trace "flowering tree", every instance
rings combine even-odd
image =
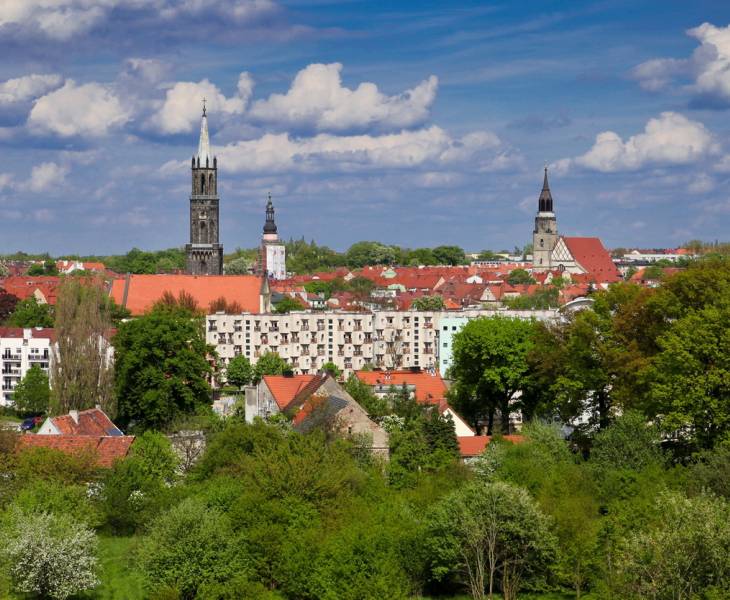
[[[95,573],[97,565],[96,548],[96,537],[93,531],[65,516],[50,513],[30,514],[18,512],[7,536],[3,543],[5,555],[10,565],[10,574],[15,591],[56,599],[65,599],[80,592],[94,588],[99,582]]]

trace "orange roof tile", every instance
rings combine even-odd
[[[121,432],[101,409],[95,408],[83,411],[79,411],[76,420],[69,414],[51,418],[52,423],[57,427],[62,434],[66,434],[90,436],[100,436],[119,435]]]
[[[493,436],[483,436],[461,436],[457,437],[458,443],[459,443],[460,453],[462,457],[474,457],[480,455],[491,441]],[[522,443],[525,438],[521,435],[506,435],[501,438],[515,444]]]
[[[19,437],[18,451],[29,448],[49,448],[69,454],[75,454],[85,452],[93,452],[97,454],[97,464],[102,467],[111,467],[116,459],[124,458],[128,454],[130,447],[134,440],[134,436],[94,436],[72,435],[47,435],[27,434]]]
[[[444,398],[447,391],[446,385],[438,373],[432,374],[428,372],[394,371],[356,371],[355,375],[362,381],[371,386],[381,385],[388,386],[392,385],[397,387],[404,384],[415,386],[415,396],[418,403],[437,404]]]
[[[610,256],[608,252],[604,247],[600,239],[595,237],[562,237],[565,243],[576,262],[588,272],[593,277],[595,282],[600,283],[613,283],[621,280],[621,275]]]
[[[148,311],[168,291],[176,297],[183,291],[193,296],[202,310],[207,310],[210,303],[222,297],[229,303],[237,302],[245,312],[258,313],[260,308],[260,292],[262,281],[260,277],[252,275],[205,276],[187,275],[158,274],[154,275],[130,275],[121,279],[114,280],[112,284],[111,296],[117,304],[125,306],[135,316]]]
[[[263,380],[271,393],[280,410],[285,410],[292,402],[300,391],[301,391],[317,377],[316,375],[295,375],[291,376],[277,375],[264,375]]]

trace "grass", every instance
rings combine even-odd
[[[133,559],[135,539],[130,537],[107,537],[101,536],[99,540],[99,547],[100,569],[99,576],[101,583],[89,597],[95,600],[142,600],[146,597],[143,587],[143,579],[141,573],[137,571],[133,563]]]

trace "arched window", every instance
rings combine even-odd
[[[200,193],[203,194],[205,193],[205,178],[204,174],[201,174],[200,185]]]
[[[213,176],[213,174],[210,174],[209,179],[209,193],[214,193]]]

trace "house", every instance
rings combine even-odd
[[[477,459],[491,442],[494,436],[479,435],[481,436],[457,436],[461,458],[464,463],[470,463]],[[500,438],[511,443],[516,444],[524,442],[524,436],[518,435],[507,435]]]
[[[183,292],[192,296],[200,308],[205,310],[218,299],[224,298],[228,304],[237,304],[243,312],[256,314],[270,310],[270,292],[267,279],[252,275],[180,275],[174,274],[138,275],[129,274],[125,278],[113,280],[110,294],[116,304],[128,309],[133,316],[138,316],[149,310],[168,292],[177,298]]]
[[[2,390],[0,396],[0,406],[11,406],[13,391],[31,367],[37,366],[48,374],[53,360],[55,340],[55,330],[50,328],[32,328],[0,327],[0,369],[2,373]]]
[[[373,453],[387,458],[389,445],[387,432],[381,427],[369,418],[366,411],[328,374],[320,373],[316,375],[265,375],[258,385],[246,388],[245,419],[251,423],[256,417],[267,418],[276,414],[285,414],[292,418],[294,429],[305,433],[316,428],[325,428],[349,435],[368,435],[371,439]]]
[[[81,411],[73,410],[66,415],[47,418],[39,429],[37,435],[64,435],[97,436],[123,436],[122,432],[98,406],[91,409]]]
[[[120,435],[109,436],[103,435],[76,435],[72,434],[50,435],[26,434],[19,437],[16,451],[20,452],[33,448],[47,448],[71,455],[75,455],[89,453],[94,455],[98,467],[110,468],[116,460],[125,458],[128,454],[135,437]]]

